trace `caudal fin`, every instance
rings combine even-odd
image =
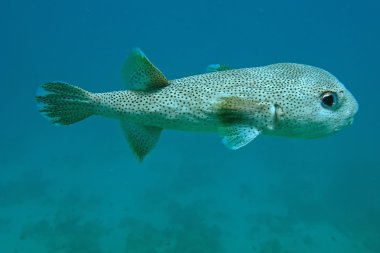
[[[49,82],[40,86],[36,96],[37,103],[40,113],[53,123],[59,125],[69,125],[82,120],[94,114],[94,103],[90,92],[76,86],[60,82]]]

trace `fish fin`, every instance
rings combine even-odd
[[[162,128],[157,127],[153,126],[144,126],[130,123],[125,120],[121,120],[121,125],[130,147],[141,162],[147,154],[154,148],[159,139]]]
[[[91,93],[79,87],[60,82],[50,82],[41,85],[37,91],[36,98],[38,109],[41,114],[55,125],[69,125],[82,120],[94,114],[95,104]]]
[[[246,145],[254,139],[260,134],[260,131],[256,128],[251,126],[243,125],[234,125],[236,126],[220,127],[219,130],[219,134],[223,137],[222,141],[225,146],[230,149],[235,150],[236,150]]]
[[[149,91],[161,88],[167,86],[169,82],[159,69],[156,68],[139,48],[134,49],[125,62],[122,68],[122,76],[125,82],[127,89],[137,90],[144,91]]]
[[[261,131],[263,129],[273,129],[275,124],[275,116],[276,110],[275,106],[271,103],[267,102],[260,102],[239,97],[235,96],[229,97],[223,97],[217,105],[216,112],[217,112],[217,116],[222,126],[245,125],[254,126]]]
[[[211,64],[207,66],[207,72],[214,72],[223,71],[229,70],[233,69],[225,65],[219,64]]]

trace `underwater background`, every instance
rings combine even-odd
[[[309,252],[380,253],[380,124],[379,113],[380,3],[369,0],[270,1],[226,0],[158,1],[116,1],[0,0],[0,109],[1,113],[0,138],[0,253],[46,252],[75,253],[298,253]],[[38,114],[34,97],[38,86],[49,81],[64,81],[97,92],[123,89],[120,71],[126,56],[138,45],[169,80],[203,72],[210,63],[222,63],[235,68],[259,66],[280,62],[296,62],[322,67],[337,76],[355,96],[360,106],[354,125],[333,136],[315,140],[306,140],[261,136],[239,151],[227,151],[216,134],[164,131],[157,146],[142,163],[137,161],[128,146],[117,121],[95,117],[67,127],[55,127]]]

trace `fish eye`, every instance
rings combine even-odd
[[[338,101],[338,97],[336,93],[335,92],[327,91],[328,92],[324,92],[321,97],[322,106],[326,108],[331,109],[335,107],[337,105]]]

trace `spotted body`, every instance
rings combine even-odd
[[[223,138],[223,144],[232,149],[237,149],[247,144],[261,133],[265,134],[307,138],[315,138],[332,134],[352,123],[353,118],[358,108],[357,102],[349,91],[331,74],[321,69],[307,65],[287,63],[275,64],[262,67],[237,69],[233,70],[221,65],[209,65],[209,73],[168,81],[165,77],[147,58],[140,50],[135,50],[127,60],[123,68],[123,74],[127,90],[102,93],[90,93],[78,87],[62,83],[49,83],[42,85],[42,91],[37,95],[40,111],[54,123],[68,125],[92,115],[97,115],[119,119],[132,149],[141,160],[154,146],[158,139],[162,129],[172,129],[190,131],[206,131],[219,133]]]

